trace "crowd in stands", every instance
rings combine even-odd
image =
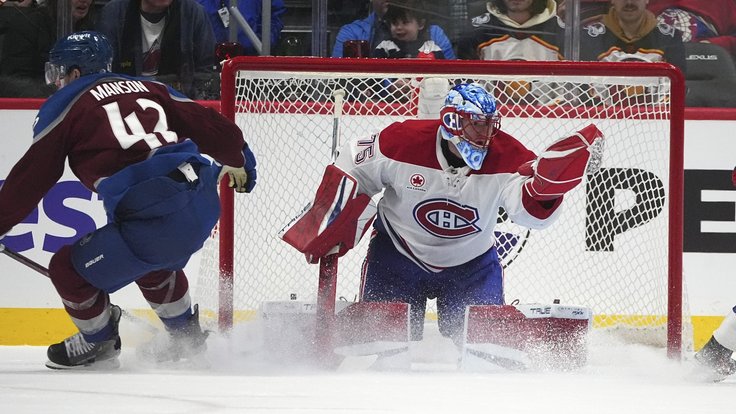
[[[57,1],[72,8],[73,31],[95,29],[107,35],[115,50],[113,72],[153,77],[174,85],[194,99],[217,99],[218,89],[219,45],[230,44],[227,55],[261,55],[260,43],[252,41],[254,35],[261,39],[262,25],[262,0],[240,0],[237,7],[252,33],[238,27],[237,42],[230,42],[230,27],[236,19],[229,10],[230,0],[107,0],[99,4],[89,0],[0,0],[0,97],[46,97],[51,91],[44,81],[44,63],[57,35]],[[341,4],[352,1],[366,6],[363,14],[340,24],[331,46],[331,57],[354,57],[495,60],[566,60],[565,24],[567,0],[446,0],[340,0]],[[668,62],[680,68],[692,84],[702,86],[713,80],[736,86],[736,73],[733,62],[736,57],[736,0],[581,0],[578,28],[580,32],[579,60],[619,62],[626,61]],[[271,0],[270,41],[273,51],[280,42],[289,0]],[[730,90],[716,87],[702,94],[713,98],[714,91],[721,99],[707,99],[694,93],[691,102],[699,106],[736,106],[736,99],[724,96]]]

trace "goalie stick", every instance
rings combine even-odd
[[[335,306],[337,279],[338,261],[336,253],[340,247],[336,245],[333,250],[320,259],[316,315],[315,343],[318,355],[327,363],[332,354],[332,338],[335,316]],[[336,161],[340,138],[340,121],[345,93],[344,89],[335,89],[333,93],[333,125],[331,149],[331,163]]]
[[[47,268],[23,255],[8,248],[4,244],[0,243],[0,252],[14,260],[30,268],[40,274],[48,278],[50,277],[49,272]],[[150,332],[156,333],[160,330],[149,323],[133,315],[121,308],[122,316],[130,321],[140,325]]]

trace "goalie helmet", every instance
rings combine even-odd
[[[47,84],[55,84],[60,88],[64,86],[64,78],[71,70],[77,68],[80,72],[80,76],[111,71],[113,52],[111,45],[105,36],[99,32],[89,31],[84,31],[71,34],[59,40],[49,52],[49,60],[46,64],[45,72]]]
[[[473,83],[464,83],[453,87],[448,94],[440,114],[441,118],[440,132],[443,138],[454,144],[463,159],[470,168],[476,170],[480,169],[489,147],[491,140],[500,127],[500,118],[496,110],[496,102],[493,96],[480,85]]]

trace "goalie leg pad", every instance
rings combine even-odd
[[[280,232],[279,236],[286,242],[304,254],[310,263],[317,263],[321,257],[326,256],[335,246],[339,246],[338,256],[342,256],[357,244],[365,233],[370,228],[376,213],[376,206],[367,194],[357,194],[358,188],[357,183],[353,177],[331,164],[326,169],[321,183],[317,191],[314,201],[310,204]]]
[[[463,368],[479,358],[507,368],[516,369],[530,368],[552,370],[569,370],[583,367],[587,361],[586,335],[590,327],[592,316],[590,309],[578,306],[558,305],[521,304],[516,306],[504,305],[489,305],[469,306],[466,311],[465,332],[462,352]]]
[[[408,345],[410,338],[410,329],[409,320],[410,304],[398,302],[358,302],[350,305],[338,313],[336,319],[336,325],[335,352],[342,355],[350,356],[380,354],[394,354],[408,351]]]

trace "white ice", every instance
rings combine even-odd
[[[302,366],[277,365],[261,360],[257,349],[248,346],[249,336],[236,334],[227,337],[211,336],[207,353],[209,368],[146,366],[137,359],[133,348],[138,338],[132,332],[121,331],[124,344],[120,369],[110,372],[82,372],[54,371],[44,368],[46,347],[0,347],[0,413],[4,414],[197,413],[450,413],[619,414],[685,414],[731,414],[736,408],[736,377],[720,383],[693,382],[689,376],[693,367],[688,357],[683,363],[668,360],[663,349],[628,344],[591,343],[588,366],[575,372],[513,372],[502,370],[480,373],[457,372],[454,368],[455,351],[450,343],[429,330],[424,341],[413,346],[413,363],[411,372],[374,372],[365,368],[365,359],[350,360],[334,372]]]

